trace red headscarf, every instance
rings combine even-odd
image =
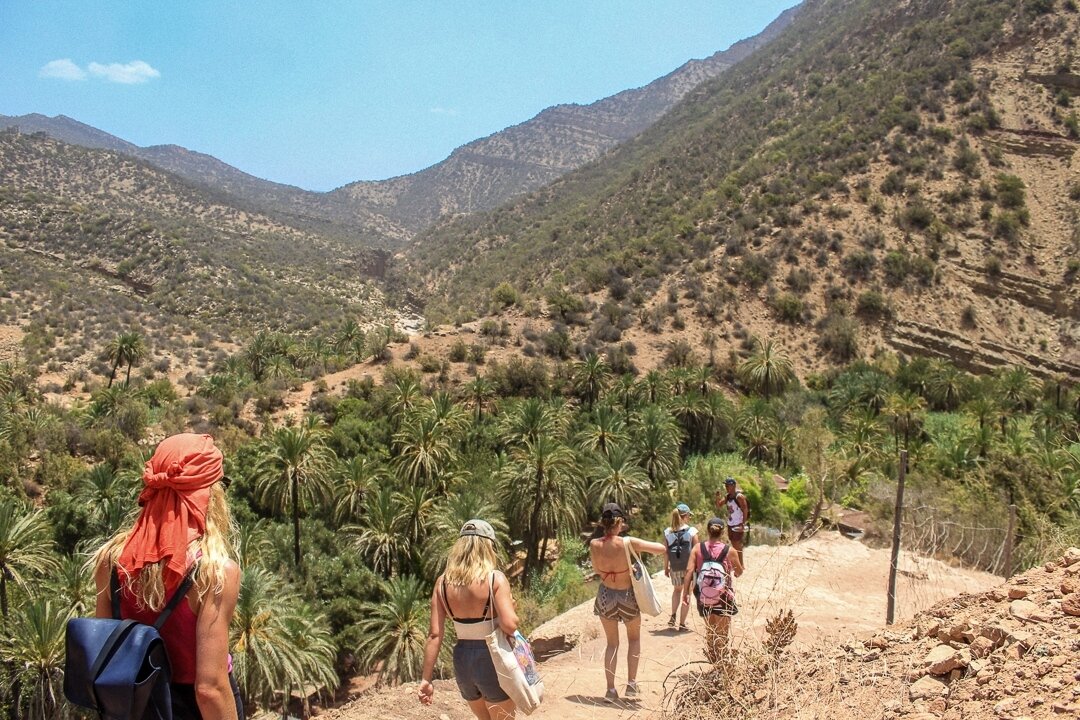
[[[211,486],[223,477],[223,457],[210,436],[186,433],[172,436],[161,442],[145,466],[143,476],[144,488],[138,500],[143,509],[118,559],[118,564],[129,577],[137,575],[144,566],[164,560],[163,581],[167,588],[177,586],[188,570],[187,550],[190,543],[204,534]]]

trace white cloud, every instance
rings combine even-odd
[[[90,74],[110,82],[125,84],[138,84],[160,77],[160,72],[142,60],[137,60],[127,63],[113,63],[106,65],[92,61],[87,68]]]
[[[460,114],[458,110],[451,108],[433,107],[428,111],[433,114],[454,117],[458,116]]]
[[[86,72],[77,65],[70,59],[65,58],[53,60],[45,64],[39,71],[39,76],[43,78],[70,81],[78,81],[86,79]]]

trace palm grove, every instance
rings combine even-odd
[[[93,610],[93,586],[85,564],[90,550],[132,518],[142,465],[156,437],[188,427],[213,433],[226,449],[244,583],[231,635],[236,674],[247,703],[276,707],[292,694],[303,703],[313,687],[327,695],[350,673],[377,672],[382,682],[396,683],[417,677],[426,633],[430,587],[461,524],[472,516],[491,519],[519,576],[522,614],[529,628],[587,597],[580,533],[606,500],[635,508],[635,533],[657,534],[675,500],[706,508],[723,474],[737,475],[761,524],[778,528],[818,521],[830,504],[842,502],[887,519],[898,449],[909,450],[913,495],[942,512],[993,525],[1009,502],[1019,506],[1018,556],[1029,564],[1078,535],[1080,503],[1080,392],[1063,378],[1042,382],[1022,367],[976,378],[943,361],[885,356],[798,381],[781,346],[759,341],[744,357],[701,363],[693,352],[670,352],[665,367],[639,375],[617,373],[598,355],[567,361],[515,358],[501,365],[472,353],[470,381],[454,388],[442,368],[425,373],[386,363],[382,383],[352,380],[339,396],[318,385],[304,415],[275,424],[270,414],[288,387],[350,361],[385,362],[392,331],[364,333],[350,325],[333,337],[303,340],[265,333],[220,362],[184,400],[168,380],[142,373],[113,384],[116,367],[136,365],[147,351],[140,337],[122,336],[104,351],[114,364],[86,401],[66,407],[44,401],[27,366],[7,364],[0,367],[0,604],[5,642],[0,646],[3,704],[31,719],[72,715],[61,696],[64,622]],[[774,471],[793,477],[783,495],[770,480]],[[258,423],[245,419],[244,407],[266,410]]]

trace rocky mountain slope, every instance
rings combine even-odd
[[[162,335],[162,344],[189,341],[196,332],[224,338],[234,331],[244,335],[260,328],[290,328],[298,332],[350,318],[382,317],[381,295],[371,280],[382,261],[381,255],[232,204],[227,196],[213,194],[177,176],[130,157],[110,151],[81,148],[44,137],[2,131],[0,137],[0,319],[24,328],[33,338],[28,349],[31,356],[70,357],[109,338],[109,333],[136,328]]]
[[[236,196],[264,213],[320,231],[348,235],[364,243],[398,245],[444,215],[492,209],[509,198],[534,189],[601,156],[606,151],[646,129],[701,82],[714,78],[770,41],[797,15],[797,8],[786,11],[758,35],[742,41],[703,60],[693,60],[669,74],[641,88],[628,90],[588,105],[561,105],[545,110],[532,119],[459,148],[450,157],[426,170],[382,181],[353,183],[328,193],[317,193],[256,178],[210,156],[170,144],[143,148],[66,117],[33,114],[14,117],[0,116],[0,128],[18,127],[24,133],[43,132],[64,142],[131,155],[198,184]]]
[[[421,235],[406,251],[411,270],[403,282],[429,290],[429,313],[451,320],[491,310],[491,289],[505,280],[536,306],[555,296],[559,306],[577,305],[575,345],[581,351],[603,349],[635,327],[697,343],[703,332],[737,343],[750,335],[778,337],[806,371],[885,349],[950,358],[967,369],[982,371],[1020,362],[1044,376],[1080,374],[1080,236],[1077,232],[1080,192],[1075,156],[1080,145],[1071,54],[1080,16],[1067,2],[813,0],[776,40],[721,77],[701,87],[653,127],[602,160],[495,211],[442,224]]]

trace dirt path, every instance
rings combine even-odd
[[[796,642],[801,644],[868,633],[884,625],[889,551],[872,548],[829,532],[794,546],[748,548],[746,573],[735,583],[741,611],[733,623],[735,645],[763,636],[766,619],[781,608],[792,608],[800,625]],[[530,717],[551,720],[584,720],[658,717],[663,698],[663,682],[670,672],[686,663],[704,659],[700,619],[691,611],[689,622],[692,631],[678,634],[666,627],[666,614],[643,621],[642,660],[638,679],[643,692],[640,702],[609,705],[601,701],[605,686],[602,664],[604,644],[588,603],[555,620],[568,631],[581,630],[583,640],[578,647],[541,664],[545,685],[544,706]],[[982,591],[1000,583],[1002,579],[983,573],[953,568],[938,561],[903,553],[898,584],[898,621],[942,599],[965,592]],[[467,720],[472,717],[452,682],[437,682],[436,705],[424,709],[417,704],[414,684],[369,695],[326,715],[337,720],[372,720],[389,717],[412,719]],[[660,573],[654,583],[668,606],[671,583]],[[625,684],[625,652],[623,648],[617,677],[620,694]]]

